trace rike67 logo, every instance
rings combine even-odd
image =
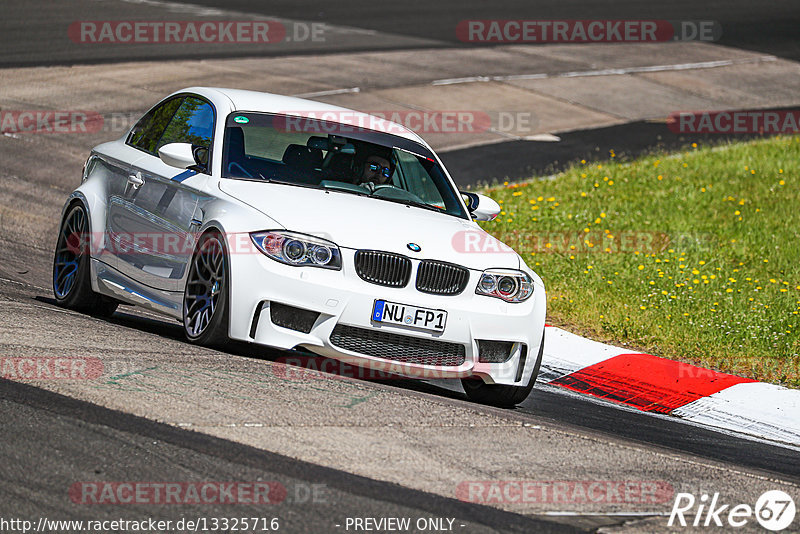
[[[753,507],[748,504],[742,504],[732,505],[721,502],[719,493],[715,493],[711,496],[704,494],[697,500],[693,494],[687,493],[677,493],[668,522],[668,526],[695,527],[721,527],[742,528],[754,519],[765,529],[776,532],[783,530],[790,526],[795,518],[796,510],[795,504],[791,496],[781,490],[772,490],[764,493],[760,496]]]

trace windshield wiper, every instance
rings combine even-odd
[[[398,203],[408,206],[412,206],[422,208],[427,210],[434,211],[438,213],[449,214],[446,210],[429,204],[423,203],[408,199],[397,199],[381,197],[373,197],[371,198],[376,198],[382,200]]]
[[[270,178],[263,177],[262,173],[258,173],[262,178],[256,181],[267,183],[271,183],[285,185],[295,186],[320,190],[325,188],[316,185],[298,182],[294,182],[283,180],[278,180]]]

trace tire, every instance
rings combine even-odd
[[[516,386],[496,384],[485,384],[483,380],[472,378],[462,379],[462,384],[469,399],[474,402],[506,408],[510,408],[522,402],[528,397],[534,386],[540,367],[543,354],[544,342],[544,332],[543,332],[539,350],[535,366],[529,382],[526,386]]]
[[[60,226],[53,262],[53,290],[56,302],[63,307],[100,317],[112,316],[118,305],[117,301],[95,293],[92,289],[90,277],[89,219],[82,204],[76,203],[68,209]]]
[[[185,337],[192,343],[209,347],[223,347],[229,340],[228,334],[229,316],[229,272],[229,263],[224,240],[218,231],[203,233],[192,257],[183,299],[183,322]]]

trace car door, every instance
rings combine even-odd
[[[198,201],[198,195],[184,180],[205,170],[199,167],[193,170],[182,170],[166,165],[158,156],[158,149],[167,143],[186,142],[210,149],[214,124],[214,111],[210,103],[194,95],[185,95],[164,103],[163,108],[153,113],[150,123],[138,134],[135,129],[130,140],[145,153],[133,164],[132,185],[127,195],[116,204],[119,220],[124,220],[126,235],[132,237],[127,251],[121,251],[118,255],[121,271],[132,279],[147,286],[168,291],[180,291],[182,279],[191,254],[194,241],[192,220]]]
[[[144,115],[136,124],[125,141],[125,149],[133,153],[122,162],[110,162],[114,179],[109,189],[108,206],[106,214],[106,261],[127,276],[136,278],[136,271],[142,269],[140,247],[136,244],[137,238],[142,232],[141,223],[143,219],[138,212],[134,204],[136,197],[142,192],[143,178],[133,165],[137,162],[153,152],[167,125],[182,101],[182,97],[168,99],[158,104]]]

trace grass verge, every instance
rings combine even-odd
[[[612,150],[608,161],[598,164],[579,164],[551,179],[494,187],[485,190],[504,207],[499,217],[483,227],[519,252],[542,277],[548,291],[548,321],[599,340],[627,345],[656,355],[795,388],[800,385],[800,136],[784,136],[707,148],[693,148],[674,154],[658,154],[627,162],[617,162]]]

